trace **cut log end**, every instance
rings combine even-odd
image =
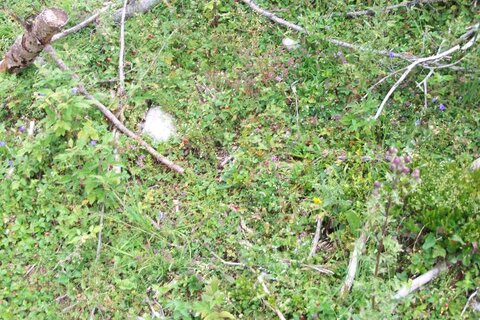
[[[53,36],[58,33],[68,20],[68,15],[64,10],[56,8],[52,8],[44,10],[36,16],[30,29],[29,27],[22,36],[18,37],[16,41],[5,55],[3,60],[0,63],[0,72],[5,72],[16,73],[27,67],[34,62],[35,58],[39,55],[46,45],[50,43]]]
[[[56,8],[50,8],[52,9],[47,9],[42,12],[39,16],[42,16],[46,24],[53,28],[61,29],[68,21],[68,16],[66,12],[64,10]]]

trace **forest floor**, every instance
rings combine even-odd
[[[170,171],[124,135],[117,142],[105,118],[75,89],[77,84],[45,55],[20,75],[0,74],[0,319],[293,319],[478,319],[474,298],[466,302],[480,285],[478,242],[480,238],[480,173],[468,168],[480,156],[479,111],[480,43],[455,53],[445,64],[459,60],[458,70],[436,69],[428,78],[426,90],[422,82],[431,70],[418,65],[402,82],[387,103],[378,120],[372,119],[386,94],[402,73],[398,73],[370,90],[381,78],[411,64],[397,55],[426,57],[454,46],[467,29],[479,21],[479,11],[470,0],[435,3],[350,18],[342,13],[373,7],[378,8],[401,1],[332,1],[258,0],[258,5],[308,29],[308,36],[283,27],[254,12],[242,1],[210,1],[164,0],[147,13],[130,18],[125,25],[126,125],[138,134],[147,109],[157,105],[173,117],[177,134],[167,142],[154,144],[158,151],[186,169],[183,175]],[[112,20],[112,7],[91,25],[52,44],[58,54],[94,96],[113,111],[117,108],[119,28]],[[68,11],[70,28],[104,5],[101,0],[3,0],[0,6],[0,52],[2,56],[24,30],[12,15],[26,17],[54,5]],[[445,262],[448,267],[436,279],[403,299],[393,299],[395,293],[412,279]],[[355,241],[365,239],[351,290],[342,291]],[[368,50],[352,50],[334,45],[329,39],[337,39],[362,46]],[[281,42],[288,38],[299,43],[290,51]],[[392,51],[385,55],[370,49]],[[111,169],[120,164],[121,174]],[[316,232],[319,240],[312,249]]]

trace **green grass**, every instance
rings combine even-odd
[[[188,169],[183,177],[170,172],[123,136],[120,140],[122,175],[117,175],[108,169],[115,163],[113,136],[101,114],[83,98],[70,93],[75,84],[45,56],[45,64],[34,65],[19,75],[0,75],[0,140],[7,144],[0,148],[0,266],[0,319],[119,319],[152,318],[152,309],[163,310],[166,319],[276,319],[271,307],[279,309],[287,319],[458,319],[468,297],[480,284],[478,242],[480,235],[479,175],[468,170],[470,163],[479,156],[478,43],[460,64],[467,72],[438,71],[429,82],[428,105],[425,109],[423,91],[415,86],[429,71],[416,69],[392,97],[378,123],[369,120],[395,79],[389,80],[362,102],[361,98],[379,78],[405,65],[401,60],[341,49],[325,42],[330,36],[377,49],[389,49],[421,56],[436,53],[440,45],[447,47],[479,16],[469,1],[430,5],[356,20],[342,17],[319,18],[329,14],[364,7],[363,2],[258,1],[266,9],[288,8],[277,13],[312,30],[306,38],[273,24],[235,1],[222,1],[215,13],[206,2],[175,0],[169,8],[161,4],[145,15],[134,17],[126,22],[126,87],[129,102],[125,114],[127,126],[135,130],[150,105],[158,105],[175,117],[179,136],[156,149]],[[115,110],[116,82],[102,82],[116,78],[120,29],[105,15],[100,22],[53,44],[58,53],[98,99]],[[63,7],[69,14],[71,27],[102,5],[100,1],[8,1],[2,6],[24,17],[50,6]],[[422,180],[417,187],[395,190],[384,154],[391,145],[413,156],[413,167],[420,168]],[[445,258],[453,264],[450,271],[396,306],[389,297],[403,284]],[[368,220],[373,223],[352,292],[345,299],[339,296],[353,244]],[[5,52],[22,30],[4,11],[0,11],[0,53]],[[386,200],[391,193],[395,197],[377,277],[374,272]],[[321,244],[314,257],[308,258],[318,215],[323,217]],[[300,40],[300,50],[286,51],[280,45],[285,36]],[[32,140],[17,129],[35,119],[37,132]],[[378,200],[371,200],[374,181],[385,184]],[[303,265],[322,265],[335,274],[324,275]],[[103,237],[100,258],[96,259],[97,240],[100,229]],[[271,294],[266,294],[258,279],[261,274]],[[234,158],[221,169],[218,165],[230,154]],[[243,264],[247,267],[224,264],[215,255],[227,261]],[[102,209],[105,215],[103,229],[99,222]],[[470,308],[465,318],[476,319]],[[341,50],[347,64],[336,57]],[[440,112],[440,102],[448,107]]]

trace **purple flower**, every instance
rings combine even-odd
[[[420,177],[420,170],[417,168],[413,170],[412,174],[411,174],[413,178],[418,180]]]
[[[6,142],[4,141],[0,141],[0,147],[5,147],[6,146]]]
[[[13,161],[11,160],[7,160],[7,165],[10,167],[14,166],[13,165]]]
[[[97,145],[97,140],[91,140],[90,143],[90,145],[95,146]]]
[[[390,155],[396,155],[398,151],[395,147],[391,146],[393,147],[391,147],[387,150],[387,154]]]
[[[390,50],[388,54],[389,58],[394,58],[395,57],[395,53],[391,51]]]
[[[375,181],[374,184],[374,188],[377,189],[381,187],[382,185],[379,181]]]
[[[271,157],[271,161],[274,162],[278,162],[279,160],[278,156],[274,155],[272,156]]]
[[[282,81],[283,78],[281,76],[277,76],[276,75],[275,80],[278,82]]]
[[[71,94],[74,95],[76,95],[78,92],[78,88],[77,87],[73,87],[71,90]]]
[[[404,161],[405,163],[409,163],[412,162],[412,157],[408,155],[404,156]]]
[[[23,133],[24,132],[26,131],[26,127],[22,125],[19,127],[19,131]]]
[[[446,107],[442,102],[439,106],[439,110],[441,111],[445,111],[446,109]]]

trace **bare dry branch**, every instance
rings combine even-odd
[[[54,42],[63,38],[82,29],[92,23],[96,21],[100,15],[109,9],[111,5],[109,2],[107,5],[88,18],[73,27],[66,30],[53,36],[52,41],[50,42]]]
[[[397,81],[390,89],[387,94],[384,98],[377,111],[373,118],[374,120],[378,119],[386,104],[391,96],[395,91],[398,87],[406,78],[416,66],[421,65],[427,65],[431,63],[436,62],[443,59],[460,50],[465,50],[471,47],[476,39],[474,35],[465,45],[457,44],[449,49],[431,56],[420,58],[415,59],[409,66],[407,66],[405,71],[402,75]],[[474,29],[478,30],[478,26],[480,24],[476,24]],[[429,67],[432,71],[436,67]],[[461,37],[465,39],[465,35]],[[474,34],[470,34],[471,37]]]
[[[300,26],[283,19],[277,16],[273,13],[258,6],[254,1],[250,0],[240,0],[243,2],[248,5],[251,9],[275,22],[288,28],[302,33],[308,33],[306,29]]]
[[[348,267],[347,275],[343,285],[340,292],[341,296],[346,296],[350,290],[353,284],[357,270],[358,266],[358,261],[361,255],[367,241],[367,228],[362,230],[360,237],[356,241],[354,245],[354,249],[351,255]]]
[[[79,92],[94,104],[115,127],[130,138],[134,140],[143,147],[158,161],[165,165],[172,170],[182,174],[185,170],[181,167],[159,153],[149,144],[129,129],[104,105],[89,93],[85,88],[81,82],[77,86]],[[67,72],[69,69],[66,65],[57,55],[54,49],[49,44],[45,49],[45,50],[55,62],[60,69]],[[72,72],[71,77],[80,82],[79,76]]]
[[[314,238],[312,242],[312,247],[308,257],[310,258],[314,256],[316,252],[318,245],[319,240],[320,238],[320,234],[321,230],[322,220],[320,216],[317,216],[316,230],[315,233]]]
[[[448,270],[448,265],[445,263],[441,263],[429,271],[423,274],[412,280],[410,284],[403,287],[395,294],[393,298],[397,300],[404,298],[411,293],[417,290],[434,279],[440,274]]]
[[[476,290],[471,294],[467,300],[467,301],[461,313],[461,316],[462,318],[465,313],[473,298],[475,298],[475,297],[478,293],[478,287],[477,290]]]
[[[449,0],[414,0],[412,1],[406,1],[396,5],[392,5],[376,9],[371,8],[363,10],[348,12],[344,15],[351,18],[367,15],[374,15],[391,11],[401,8],[407,8],[419,5],[431,4],[445,2]]]

